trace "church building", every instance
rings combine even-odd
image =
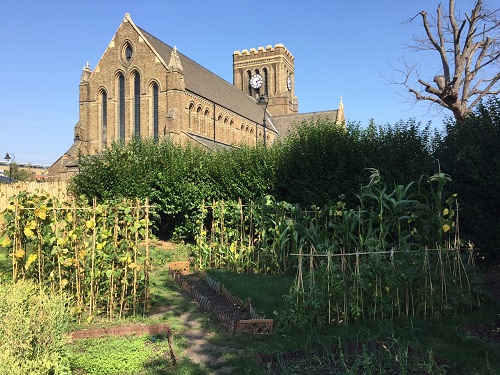
[[[233,84],[231,84],[134,24],[129,14],[126,14],[116,33],[95,68],[91,69],[88,63],[83,69],[79,87],[79,120],[74,129],[74,141],[70,149],[50,167],[48,173],[51,178],[67,179],[77,171],[79,157],[99,153],[117,141],[127,142],[135,137],[158,139],[171,138],[174,142],[198,144],[202,147],[217,148],[237,147],[243,144],[255,145],[261,143],[269,146],[279,137],[285,137],[295,123],[320,118],[327,118],[339,124],[345,121],[342,102],[337,110],[298,114],[298,101],[294,91],[294,57],[282,44],[233,52]]]

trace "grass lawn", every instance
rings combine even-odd
[[[221,282],[233,294],[245,302],[249,297],[253,307],[257,310],[263,312],[266,318],[273,318],[274,312],[279,312],[287,310],[287,306],[282,296],[288,294],[295,278],[288,276],[263,275],[243,274],[239,274],[231,271],[221,270],[209,270],[207,273],[216,280]]]

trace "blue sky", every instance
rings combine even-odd
[[[425,123],[431,120],[436,127],[442,124],[442,116],[428,110],[428,104],[402,102],[400,87],[387,84],[385,79],[395,75],[389,64],[398,65],[401,58],[435,68],[439,62],[428,53],[414,54],[403,46],[415,35],[424,35],[419,20],[409,24],[405,22],[423,9],[434,13],[439,1],[363,0],[356,1],[274,0],[267,1],[219,0],[172,1],[168,0],[112,0],[62,1],[2,0],[0,4],[0,35],[2,42],[0,65],[2,80],[0,87],[0,158],[8,151],[16,156],[16,162],[50,165],[72,145],[73,128],[78,120],[78,87],[82,69],[87,62],[94,69],[127,12],[134,23],[231,83],[233,51],[283,43],[295,58],[295,93],[299,101],[299,112],[306,112],[336,109],[342,95],[347,119],[357,121],[365,126],[372,117],[379,125],[413,118]],[[469,8],[469,0],[457,1]]]

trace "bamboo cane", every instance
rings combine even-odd
[[[149,198],[146,198],[145,205],[145,258],[146,256],[144,269],[145,275],[145,288],[144,315],[149,308],[150,293],[149,295]]]
[[[95,276],[94,273],[95,261],[96,239],[96,227],[95,223],[96,215],[96,198],[94,198],[93,201],[92,217],[93,221],[92,236],[92,247],[91,252],[92,250],[91,261],[91,277],[90,304],[89,315],[92,316],[94,309],[95,300],[94,289],[94,280]]]
[[[136,199],[135,216],[135,220],[137,221],[133,224],[137,227],[134,234],[134,245],[133,249],[134,253],[134,258],[133,279],[133,296],[132,309],[132,313],[135,317],[136,313],[137,291],[137,256],[139,229],[139,204]]]

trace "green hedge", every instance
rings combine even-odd
[[[420,124],[410,121],[392,126],[378,126],[372,123],[366,130],[361,130],[358,124],[349,124],[346,128],[340,127],[327,120],[319,120],[300,125],[290,137],[270,147],[244,147],[220,151],[205,150],[198,147],[176,145],[169,141],[158,142],[137,139],[125,145],[116,144],[99,155],[86,157],[80,160],[80,174],[73,179],[71,189],[78,195],[95,196],[102,200],[114,197],[149,197],[152,203],[158,206],[159,219],[156,233],[161,237],[191,241],[198,228],[199,210],[202,203],[222,199],[241,200],[246,203],[268,195],[305,206],[314,205],[321,206],[338,200],[340,194],[353,201],[361,183],[369,174],[364,168],[376,168],[387,174],[395,183],[412,180],[424,173],[432,173],[428,130],[420,131]]]
[[[358,189],[369,174],[368,168],[378,169],[393,186],[441,171],[453,177],[449,192],[458,193],[463,238],[469,238],[487,254],[496,254],[496,248],[500,240],[500,201],[496,199],[500,186],[500,107],[499,99],[491,99],[469,116],[464,124],[458,125],[451,120],[445,123],[442,134],[432,133],[430,123],[424,126],[412,119],[391,125],[377,125],[372,121],[365,129],[353,122],[342,128],[325,119],[298,125],[289,137],[269,147],[246,147],[222,151],[210,151],[195,147],[176,145],[169,141],[159,142],[136,140],[125,145],[117,144],[99,155],[81,158],[81,173],[72,181],[72,189],[75,193],[103,199],[111,197],[149,197],[152,203],[158,206],[159,218],[156,232],[160,237],[191,241],[199,227],[201,203],[224,199],[236,200],[240,198],[245,203],[270,195],[279,200],[307,207],[314,205],[318,207],[337,202],[340,198],[355,205]]]
[[[437,142],[438,146],[435,155],[441,164],[441,168],[454,178],[449,188],[456,192],[461,206],[460,215],[462,237],[471,239],[477,247],[481,249],[483,254],[499,258],[500,232],[500,103],[499,98],[493,98],[485,103],[481,103],[463,124],[457,124],[453,121],[447,121],[444,134]]]
[[[301,124],[283,143],[277,170],[278,192],[277,199],[308,206],[313,205],[320,206],[338,201],[339,195],[344,195],[348,202],[355,203],[358,190],[369,174],[368,169],[377,169],[394,185],[417,179],[423,174],[431,175],[436,172],[433,162],[431,149],[432,139],[428,125],[422,129],[420,124],[412,120],[391,125],[376,125],[372,120],[366,129],[361,129],[359,124],[348,124],[346,128],[336,126],[328,121],[319,120],[315,122]]]

